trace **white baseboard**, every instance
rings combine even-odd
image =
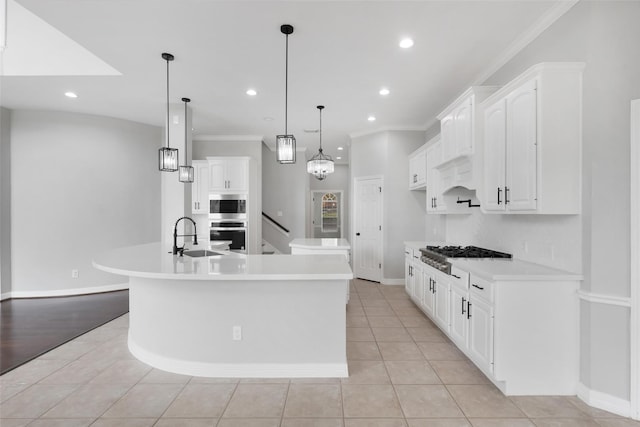
[[[0,301],[11,298],[11,292],[7,292],[7,293],[0,294]]]
[[[2,295],[2,299],[9,298],[29,298],[50,297],[69,296],[89,294],[108,292],[129,289],[129,282],[117,284],[100,286],[95,287],[53,290],[27,291],[13,291]]]
[[[383,278],[381,282],[381,284],[386,285],[403,285],[405,284],[405,280],[404,278],[398,279]]]
[[[139,360],[155,368],[182,375],[224,378],[348,378],[348,370],[346,361],[342,363],[207,363],[170,358],[147,351],[133,342],[129,336],[128,346],[131,353]]]
[[[577,396],[587,404],[590,406],[616,414],[625,417],[631,417],[631,402],[627,400],[587,388],[583,383],[579,382],[577,389]]]

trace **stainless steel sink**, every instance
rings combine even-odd
[[[184,255],[192,257],[200,257],[217,256],[221,256],[225,254],[223,253],[214,251],[206,250],[191,250],[189,251],[184,251]]]

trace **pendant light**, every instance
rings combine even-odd
[[[296,162],[296,141],[293,135],[288,134],[287,120],[288,104],[288,36],[293,33],[294,29],[291,25],[286,24],[281,26],[280,30],[286,37],[286,49],[285,72],[285,131],[284,135],[276,135],[276,159],[281,164],[292,164]]]
[[[167,75],[167,105],[166,128],[165,132],[166,134],[166,147],[159,148],[159,170],[165,172],[174,172],[178,170],[178,149],[172,149],[169,145],[169,128],[170,124],[169,117],[169,62],[174,60],[174,56],[169,53],[162,53],[162,58],[165,59],[167,66],[166,77]]]
[[[194,167],[187,165],[188,161],[188,148],[187,125],[187,104],[191,100],[188,98],[181,98],[185,106],[184,126],[185,130],[185,165],[179,166],[179,181],[185,183],[190,183],[194,182]]]
[[[323,153],[322,144],[322,111],[325,107],[321,105],[316,107],[319,111],[320,119],[319,136],[320,144],[318,153],[313,156],[307,163],[307,172],[313,174],[317,180],[324,180],[327,175],[334,172],[334,163],[332,157]]]

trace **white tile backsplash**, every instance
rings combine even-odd
[[[447,215],[446,222],[446,239],[449,243],[459,245],[473,245],[510,253],[516,258],[582,274],[581,246],[582,240],[580,215],[519,215],[483,214],[477,208],[469,215]]]

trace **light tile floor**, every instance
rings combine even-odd
[[[350,376],[344,379],[223,379],[181,376],[154,369],[136,360],[126,348],[128,315],[123,316],[64,345],[0,377],[0,426],[5,427],[29,426],[100,427],[188,426],[249,427],[546,427],[618,427],[633,426],[640,427],[640,423],[589,407],[575,397],[547,396],[505,398],[487,379],[408,298],[402,286],[385,286],[354,279],[347,314],[347,352]]]

